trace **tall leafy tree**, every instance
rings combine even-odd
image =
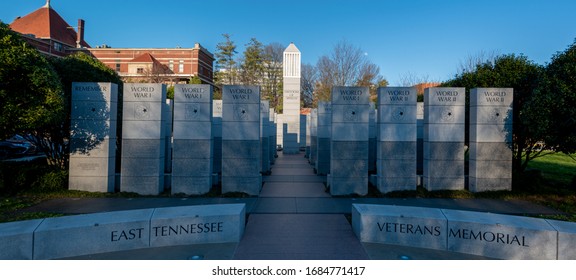
[[[275,108],[278,112],[281,108],[283,95],[282,88],[282,75],[283,53],[284,47],[279,43],[271,43],[263,47],[263,67],[262,96],[266,99],[270,101],[270,108]]]
[[[202,80],[197,76],[191,76],[191,78],[189,80],[189,84],[202,84]]]
[[[57,74],[45,57],[22,40],[19,35],[11,30],[8,25],[0,22],[0,112],[0,138],[4,139],[18,133],[24,136],[33,135],[43,138],[50,136],[49,132],[51,128],[59,126],[65,117],[64,105],[65,101],[61,85]]]
[[[332,87],[337,86],[367,86],[371,88],[374,96],[378,85],[387,83],[384,78],[379,75],[380,70],[378,66],[370,62],[366,54],[359,48],[344,40],[335,45],[330,55],[320,57],[316,65],[319,77],[316,89],[316,100],[330,100],[330,95]]]
[[[576,152],[576,41],[564,51],[556,54],[552,58],[551,63],[546,66],[544,74],[534,95],[530,101],[526,104],[526,112],[522,117],[524,122],[529,123],[539,132],[543,141],[551,150],[570,154]]]
[[[355,84],[359,86],[369,87],[370,97],[371,102],[377,102],[377,88],[381,86],[387,86],[388,82],[379,74],[380,70],[379,66],[370,62],[366,62],[360,69],[359,75],[357,80]]]
[[[313,65],[305,63],[306,64],[302,64],[301,71],[301,94],[303,102],[304,107],[310,107],[308,108],[317,107],[317,103],[314,102],[314,92],[318,77],[318,73],[317,68]]]
[[[224,41],[217,44],[216,49],[215,55],[216,59],[216,70],[217,68],[216,76],[217,84],[221,85],[224,84],[236,84],[236,65],[235,56],[237,52],[235,43],[231,39],[231,34],[222,34]]]
[[[335,82],[335,72],[336,67],[335,64],[328,56],[324,55],[319,58],[316,64],[316,68],[318,72],[318,77],[316,87],[315,89],[314,102],[316,104],[320,101],[330,101],[331,95],[331,91],[332,87],[336,85]]]
[[[265,60],[264,55],[263,48],[263,44],[255,38],[251,38],[250,42],[246,44],[246,48],[243,54],[240,66],[240,79],[243,85],[261,85],[262,83],[264,71],[264,66],[263,64]]]

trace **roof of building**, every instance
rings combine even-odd
[[[152,67],[159,67],[159,68],[167,70],[168,68],[160,62],[153,56],[149,53],[145,53],[141,55],[140,55],[129,61],[129,63],[144,63],[148,64],[148,63],[152,64]]]
[[[16,18],[10,25],[11,29],[24,35],[31,34],[38,38],[55,40],[76,48],[77,33],[74,30],[55,10],[51,8],[48,1],[46,5],[25,16]],[[84,47],[91,47],[82,39],[81,46]]]
[[[283,51],[286,52],[296,52],[300,53],[299,49],[293,44],[295,43],[290,43],[290,45]]]
[[[141,55],[136,57],[129,62],[135,63],[133,62],[140,63],[155,63],[158,61],[149,53],[145,53]]]

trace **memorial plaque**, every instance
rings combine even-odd
[[[476,212],[455,210],[442,210],[448,221],[448,250],[461,253],[480,255],[500,259],[533,260],[545,260],[556,259],[557,251],[557,231],[543,219]]]
[[[279,146],[283,147],[284,143],[283,136],[284,138],[284,131],[283,133],[284,127],[284,115],[282,114],[276,114],[276,137],[277,145],[281,145]]]
[[[235,192],[240,192],[255,196],[259,194],[262,186],[260,173],[262,157],[261,137],[260,90],[259,86],[231,86],[225,85],[222,91],[223,97],[222,128],[222,193]],[[245,173],[238,174],[238,169],[229,167],[239,167],[244,166]],[[249,168],[250,164],[254,164],[255,168]]]
[[[306,135],[307,121],[307,115],[303,114],[300,114],[300,121],[299,144],[299,150],[301,151],[305,151],[306,145],[306,141],[307,133]]]
[[[509,88],[476,88],[471,90],[470,95],[470,125],[469,190],[473,192],[508,190],[512,190],[512,119],[513,89]]]
[[[70,135],[69,189],[94,192],[114,192],[115,187],[116,129],[118,100],[117,85],[112,83],[72,83],[72,101]]]
[[[155,211],[151,219],[150,234],[150,247],[177,246],[196,244],[239,242],[244,232],[246,212],[244,204],[224,204],[222,205],[209,205],[159,208]]]
[[[310,135],[311,125],[312,127],[311,120],[311,113],[307,114],[306,115],[306,126],[305,153],[305,157],[309,159],[310,157],[310,146],[311,142]]]
[[[372,174],[376,173],[377,165],[377,157],[376,159],[377,151],[377,136],[378,132],[377,123],[377,113],[376,106],[374,102],[370,102],[369,126],[369,173]]]
[[[325,171],[325,174],[320,174],[316,171],[318,171],[318,159],[319,153],[318,148],[320,148],[318,144],[318,109],[314,108],[311,112],[311,126],[310,135],[311,133],[310,139],[311,143],[309,163],[315,167],[316,172],[320,175],[324,175],[328,173],[329,169]],[[326,146],[329,151],[329,142]]]
[[[271,165],[275,163],[275,159],[277,155],[277,138],[276,133],[277,135],[276,120],[276,114],[274,108],[270,108],[269,111],[269,122],[270,120],[269,127],[268,135],[269,139],[269,149],[270,154],[269,156]]]
[[[150,219],[155,209],[146,209],[142,210],[134,210],[70,216],[46,219],[34,232],[34,259],[56,259],[76,256],[145,248],[149,247],[150,241],[149,236]]]
[[[423,126],[424,120],[424,103],[422,102],[418,102],[417,105],[417,174],[422,175],[423,173],[423,140],[424,130]]]
[[[222,100],[213,100],[213,113],[212,124],[213,146],[213,172],[219,174],[221,173],[222,155]]]
[[[212,124],[212,99],[213,93],[212,86],[208,85],[182,84],[177,84],[174,88],[174,155],[173,162],[171,192],[174,194],[201,195],[209,192],[212,186],[213,151]],[[196,179],[194,184],[188,183],[192,179]]]
[[[133,192],[144,195],[157,195],[164,191],[164,180],[166,149],[166,136],[167,132],[165,119],[166,102],[166,86],[162,84],[144,84],[124,83],[123,105],[122,152],[121,182],[120,191]]]
[[[370,110],[369,101],[369,89],[366,87],[333,87],[332,91],[331,138],[330,144],[331,154],[329,187],[331,195],[347,195],[351,194],[366,195],[368,191],[368,163],[369,141],[369,114]],[[350,160],[354,161],[354,165],[348,167],[348,172],[344,169],[346,165],[342,163]],[[361,161],[363,168],[358,168]]]
[[[465,99],[465,88],[445,88],[435,87],[425,89],[423,136],[423,187],[430,191],[447,189],[450,190],[463,190],[465,187],[464,170],[464,163]],[[441,159],[436,156],[434,156],[440,154]],[[443,170],[448,170],[451,172],[443,172]]]
[[[354,232],[361,242],[379,243],[439,250],[446,250],[446,242],[447,236],[446,227],[447,221],[440,209],[385,205],[353,204],[352,211],[352,224]]]
[[[416,190],[417,184],[417,164],[416,160],[417,154],[417,92],[415,87],[380,87],[378,90],[378,123],[379,127],[378,131],[377,158],[377,186],[380,192],[384,193],[396,191]]]
[[[317,175],[326,175],[330,173],[331,149],[330,142],[331,144],[332,118],[332,107],[330,102],[320,101],[318,103],[317,123],[316,136],[317,150],[316,165]]]
[[[270,153],[269,148],[270,150],[269,135],[268,137],[269,131],[269,100],[261,100],[260,106],[260,112],[261,122],[260,126],[261,156],[261,169],[260,171],[264,174],[270,174]]]

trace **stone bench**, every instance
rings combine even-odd
[[[5,223],[0,223],[0,259],[56,259],[84,255],[156,247],[216,243],[239,242],[244,232],[246,213],[245,204],[222,204],[216,205],[188,206],[109,212]]]
[[[576,259],[576,250],[574,246],[576,242],[576,223],[526,217],[467,211],[401,206],[358,204],[352,204],[352,225],[355,233],[361,242],[379,243],[449,251],[483,256],[500,259],[537,259],[541,260],[556,259]]]

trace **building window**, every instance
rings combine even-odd
[[[121,66],[121,64],[117,63],[115,65],[115,70],[118,72],[120,72]]]
[[[174,71],[174,62],[175,61],[171,60],[169,62],[169,69],[172,71]]]
[[[184,72],[184,62],[185,61],[181,60],[179,62],[179,72],[182,73]]]
[[[142,68],[137,68],[137,73],[139,74],[143,74],[144,73],[144,69]]]
[[[57,42],[54,42],[54,49],[57,51],[62,52],[62,44]]]

